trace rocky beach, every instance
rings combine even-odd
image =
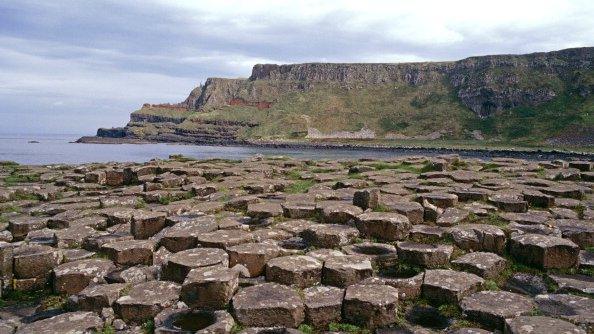
[[[390,159],[315,160],[257,156],[242,160],[215,159],[199,160],[177,155],[141,163],[95,163],[71,165],[21,165],[7,161],[0,164],[0,240],[2,296],[0,333],[315,333],[320,332],[375,333],[593,333],[594,283],[594,163],[590,160],[529,160],[497,157],[487,160],[449,154],[434,156],[401,156]]]

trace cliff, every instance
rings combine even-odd
[[[506,140],[543,141],[559,143],[559,138],[567,138],[567,132],[587,134],[580,143],[590,145],[594,128],[594,48],[573,48],[559,51],[521,55],[503,55],[472,57],[452,62],[405,63],[393,64],[345,64],[313,63],[284,65],[266,64],[255,65],[249,78],[243,79],[210,78],[191,92],[186,100],[174,105],[147,105],[132,114],[131,121],[124,130],[127,136],[156,140],[164,133],[167,140],[197,142],[208,138],[208,142],[260,139],[321,138],[431,138]],[[97,136],[113,136],[110,132],[103,129]]]

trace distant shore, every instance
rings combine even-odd
[[[254,147],[292,149],[320,149],[363,150],[409,152],[413,154],[460,154],[474,156],[544,159],[577,159],[594,160],[594,152],[583,152],[551,148],[551,149],[520,147],[515,148],[481,147],[435,146],[419,145],[389,145],[377,143],[353,142],[354,143],[328,142],[280,141],[244,141],[222,142],[203,142],[199,143],[170,141],[154,141],[131,138],[117,138],[90,136],[85,136],[78,139],[76,143],[99,144],[152,144],[159,143],[179,145],[224,146]]]

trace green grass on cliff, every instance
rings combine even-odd
[[[305,92],[295,92],[282,95],[269,110],[245,106],[225,106],[202,113],[195,113],[190,118],[207,120],[220,119],[235,121],[246,121],[259,123],[259,126],[246,130],[242,135],[247,138],[258,139],[293,138],[303,138],[307,130],[307,118],[311,126],[323,132],[342,131],[356,131],[365,126],[382,136],[388,133],[399,133],[407,135],[427,134],[439,130],[449,131],[454,137],[463,135],[463,126],[473,115],[471,111],[463,108],[449,92],[446,86],[442,84],[425,85],[416,87],[405,85],[391,85],[349,89],[326,84],[318,84],[315,89]]]

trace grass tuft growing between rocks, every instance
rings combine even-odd
[[[330,323],[328,327],[328,330],[332,332],[343,332],[357,334],[368,334],[372,333],[367,329],[364,329],[356,325],[347,323]]]
[[[298,180],[293,183],[285,188],[285,192],[288,193],[292,194],[301,193],[306,193],[315,183],[315,181],[311,180]]]

